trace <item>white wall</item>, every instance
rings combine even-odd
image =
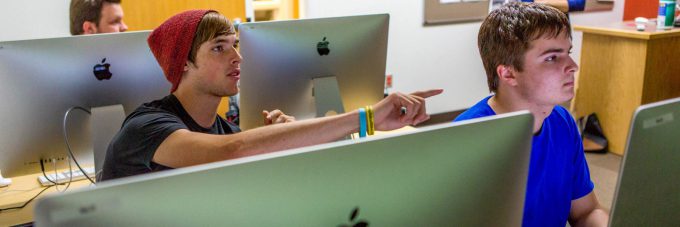
[[[246,18],[251,18],[254,22],[255,14],[253,4],[253,0],[245,0],[245,14]],[[246,22],[246,20],[244,17],[243,22]]]
[[[393,91],[409,92],[417,90],[432,88],[445,88],[445,93],[430,100],[428,107],[428,113],[437,113],[467,108],[488,94],[485,74],[477,48],[477,34],[481,22],[442,25],[423,27],[424,4],[422,0],[301,0],[301,14],[308,18],[328,17],[380,13],[387,13],[391,14],[387,64],[387,73],[394,74]],[[623,14],[623,0],[617,0],[614,11],[591,13],[571,14],[572,24],[578,24],[593,23],[602,24],[620,21]],[[580,54],[581,34],[575,32],[573,41],[574,49],[573,55],[577,61]]]
[[[69,8],[70,0],[9,0],[0,2],[0,41],[18,40],[44,38],[69,36]]]

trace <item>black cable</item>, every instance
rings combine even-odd
[[[92,184],[96,184],[95,183],[83,169],[77,161],[74,156],[68,141],[67,127],[66,127],[68,116],[71,111],[75,109],[79,109],[89,114],[91,114],[91,112],[83,107],[76,106],[68,109],[65,113],[63,120],[63,125],[62,129],[63,129],[64,140],[66,144],[68,152],[71,158],[74,162],[78,168]]]
[[[48,177],[47,176],[45,172],[44,163],[43,165],[43,161],[42,159],[40,160],[41,170],[43,175],[47,180],[55,185],[59,184],[58,183],[52,180]],[[56,174],[55,177],[56,179]],[[61,184],[63,184],[62,182]]]
[[[0,213],[1,212],[9,210],[17,209],[21,209],[23,208],[40,195],[45,191],[50,188],[54,186],[52,185],[50,186],[49,186],[40,191],[39,193],[30,199],[22,205],[21,206],[6,208],[0,209]]]

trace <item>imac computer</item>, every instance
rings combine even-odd
[[[429,126],[415,130],[357,140],[348,140],[179,169],[147,174],[103,182],[96,187],[44,197],[37,202],[34,215],[37,226],[268,226],[521,226],[531,147],[533,117],[529,112],[523,111],[462,122]]]
[[[667,100],[640,106],[634,114],[622,163],[610,217],[610,226],[678,226],[680,222],[680,98]]]
[[[262,126],[263,122],[261,114],[262,110],[280,109],[285,113],[300,119],[304,119],[325,116],[329,113],[340,113],[375,103],[383,98],[388,36],[389,14],[374,15],[264,22],[246,23],[239,25],[240,49],[243,59],[241,64],[242,74],[240,84],[240,125],[244,130]]]
[[[62,125],[65,112],[72,107],[80,106],[88,110],[98,107],[121,104],[126,113],[130,113],[141,104],[169,94],[170,85],[165,79],[162,71],[149,49],[146,41],[149,31],[69,37],[0,42],[0,96],[5,102],[0,110],[2,125],[0,132],[0,170],[5,177],[11,177],[41,172],[40,160],[57,160],[57,168],[67,168],[67,150],[62,131]],[[90,116],[84,111],[75,110],[70,113],[67,123],[69,142],[79,163],[92,166],[93,162],[93,147],[90,129]],[[53,168],[53,164],[49,163],[46,167]]]

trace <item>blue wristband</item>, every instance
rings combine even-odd
[[[359,108],[359,121],[360,125],[359,130],[359,134],[360,138],[366,137],[367,125],[367,114],[365,109],[363,108]]]

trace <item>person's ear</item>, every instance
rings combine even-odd
[[[192,61],[187,60],[185,63],[184,67],[183,68],[183,72],[187,72],[191,66],[194,66],[195,67],[194,63],[190,62]]]
[[[97,25],[94,23],[89,21],[85,21],[82,26],[83,30],[83,34],[96,34],[97,32]]]
[[[499,87],[501,83],[502,84],[505,84],[513,87],[518,85],[516,84],[518,84],[516,76],[517,76],[516,72],[514,68],[515,67],[504,65],[498,65],[496,69],[497,74],[499,77]]]

